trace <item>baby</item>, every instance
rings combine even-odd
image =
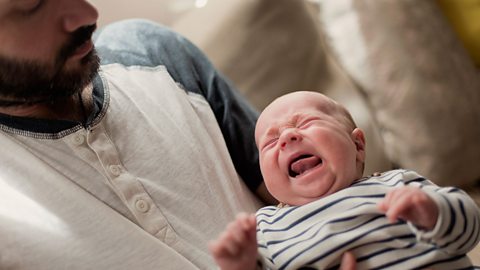
[[[255,137],[260,156],[260,164],[265,183],[270,193],[280,202],[279,206],[268,206],[261,209],[255,215],[240,214],[215,241],[210,242],[209,248],[220,268],[226,270],[271,269],[338,269],[342,254],[349,251],[356,257],[358,269],[421,269],[425,268],[444,269],[468,269],[473,267],[466,255],[479,241],[480,212],[473,200],[461,190],[451,187],[441,188],[414,172],[405,170],[395,170],[363,177],[365,154],[365,140],[363,131],[356,126],[350,114],[344,107],[322,94],[302,91],[288,94],[275,100],[261,114],[257,123]]]

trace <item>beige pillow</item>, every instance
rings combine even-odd
[[[441,185],[452,185],[463,186],[473,183],[480,178],[480,79],[471,61],[433,0],[339,0],[335,1],[321,0],[321,18],[329,37],[329,43],[335,51],[343,66],[364,92],[380,129],[388,157],[399,166],[415,170]]]

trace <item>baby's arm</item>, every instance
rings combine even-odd
[[[434,200],[426,193],[417,187],[403,186],[390,191],[378,205],[381,211],[383,211],[391,222],[396,222],[399,218],[410,222],[419,228],[429,231],[434,229],[438,218],[439,210]]]
[[[255,269],[257,260],[256,222],[255,214],[242,214],[237,215],[236,220],[230,223],[222,234],[216,240],[209,242],[209,249],[221,270],[244,270]]]
[[[480,210],[474,201],[463,191],[457,188],[449,187],[440,188],[431,182],[411,171],[404,172],[404,179],[403,183],[407,186],[400,187],[387,194],[384,200],[379,203],[379,207],[387,216],[391,220],[403,219],[409,222],[410,227],[419,240],[435,244],[439,248],[450,254],[464,254],[471,250],[479,242],[480,228]]]

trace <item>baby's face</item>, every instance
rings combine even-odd
[[[353,181],[361,177],[362,173],[358,165],[364,162],[364,141],[363,134],[360,129],[355,129],[346,123],[344,115],[335,109],[337,105],[324,96],[317,93],[305,92],[296,92],[276,100],[264,110],[258,120],[255,135],[260,154],[260,166],[267,188],[277,200],[290,205],[302,205],[331,194],[350,185]]]

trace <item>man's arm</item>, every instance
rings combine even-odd
[[[185,53],[183,54],[186,58],[179,62],[186,63],[190,66],[182,68],[176,65],[171,68],[167,67],[173,78],[182,84],[185,89],[201,94],[207,101],[212,109],[225,141],[234,165],[238,173],[252,192],[263,191],[260,186],[263,181],[259,166],[258,150],[257,150],[254,138],[254,133],[256,121],[258,117],[258,113],[235,88],[232,83],[219,72],[214,67],[201,51],[194,45],[186,39],[181,36],[177,36],[177,43],[176,47],[180,46]],[[190,72],[184,72],[188,67]],[[195,78],[190,75],[195,73]]]

